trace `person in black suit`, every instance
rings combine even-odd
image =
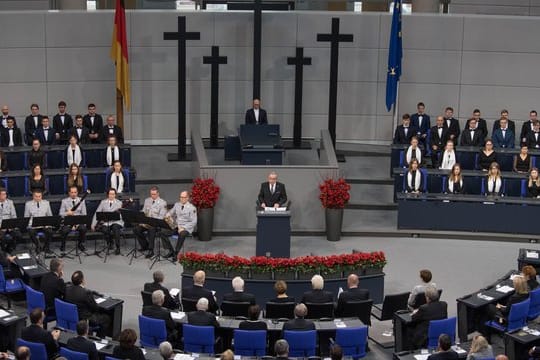
[[[336,316],[343,316],[344,309],[347,302],[352,301],[357,301],[368,300],[370,297],[369,290],[359,288],[359,277],[355,274],[350,274],[347,279],[347,284],[348,290],[344,291],[339,294],[338,299],[337,306],[335,312]]]
[[[252,305],[256,305],[256,300],[254,295],[249,293],[244,292],[244,280],[238,276],[232,279],[233,293],[228,293],[223,296],[223,301],[236,302],[248,302]]]
[[[165,296],[163,290],[155,290],[152,294],[152,305],[144,306],[142,311],[142,315],[150,318],[164,320],[166,325],[167,333],[167,340],[172,343],[176,343],[178,339],[178,332],[175,324],[168,309],[164,307]]]
[[[168,289],[162,285],[164,280],[164,275],[162,271],[158,270],[153,273],[153,282],[144,284],[144,291],[152,293],[157,290],[163,291],[165,297],[163,305],[166,308],[173,310],[179,308],[179,303],[177,299],[175,300],[170,294]]]
[[[243,321],[239,323],[239,330],[267,330],[267,322],[259,320],[261,310],[258,305],[250,305],[248,309],[248,320]]]
[[[21,130],[15,126],[13,117],[7,117],[7,127],[1,129],[1,143],[3,147],[23,146],[22,140]]]
[[[45,166],[45,153],[42,149],[40,140],[36,138],[37,139],[33,139],[32,144],[32,148],[27,154],[27,160],[28,168],[31,169],[36,165],[38,165],[42,168],[46,167]]]
[[[449,335],[445,334],[441,334],[438,339],[438,344],[437,351],[429,356],[427,360],[456,360],[459,358],[457,353],[451,349],[452,341]]]
[[[6,252],[0,249],[0,265],[2,266],[5,279],[10,279],[19,278],[21,277],[20,268],[16,265],[15,261],[17,257],[14,255],[10,255]]]
[[[120,344],[113,348],[113,352],[112,356],[119,359],[142,360],[146,360],[140,347],[135,346],[137,339],[137,333],[132,329],[123,329],[120,334],[118,340]]]
[[[417,348],[423,348],[427,343],[427,334],[430,320],[438,320],[447,318],[447,303],[443,301],[439,301],[439,294],[436,288],[432,286],[429,286],[425,288],[426,304],[422,305],[417,309],[412,312],[411,319],[411,325],[413,328],[411,332],[412,336],[411,343]]]
[[[60,134],[58,134],[56,130],[50,127],[50,121],[48,116],[42,116],[42,125],[35,130],[34,138],[39,140],[42,144],[47,145],[52,145],[56,144],[56,141],[60,139]]]
[[[201,270],[194,272],[193,279],[193,285],[182,289],[182,298],[197,300],[204,297],[208,300],[208,311],[215,314],[219,307],[218,306],[215,298],[211,291],[205,288],[204,289],[205,277],[205,272]]]
[[[7,126],[7,118],[12,115],[10,115],[9,107],[6,105],[2,105],[1,109],[0,122],[1,120],[0,128],[2,127],[6,128]],[[16,127],[16,120],[14,120],[15,125]]]
[[[111,320],[107,314],[100,313],[100,309],[95,300],[92,291],[86,289],[84,276],[82,271],[75,271],[71,278],[72,286],[66,288],[65,301],[72,303],[77,305],[79,317],[80,320],[88,320],[91,327],[92,326],[98,326],[97,335],[100,337],[105,337],[108,333],[111,324]]]
[[[525,146],[526,145],[531,149],[540,149],[540,121],[536,120],[533,124],[533,129],[527,133]]]
[[[31,325],[23,329],[21,333],[21,338],[26,341],[44,344],[47,352],[48,358],[53,359],[59,350],[58,340],[60,336],[60,330],[54,330],[50,332],[46,331],[43,327],[43,323],[45,316],[43,310],[40,308],[36,308],[31,311],[30,316]]]
[[[274,285],[274,289],[276,293],[277,296],[271,300],[271,302],[278,303],[290,303],[290,302],[294,303],[296,302],[294,297],[288,296],[286,292],[287,290],[287,285],[285,281],[281,280],[277,280]]]
[[[332,292],[327,291],[323,290],[324,286],[324,278],[320,275],[314,275],[311,280],[312,290],[304,293],[301,300],[301,303],[328,303],[334,301]]]
[[[88,355],[89,360],[98,360],[99,358],[96,346],[94,342],[87,339],[88,333],[88,322],[85,320],[80,320],[76,326],[77,337],[70,338],[67,342],[67,348],[73,351],[89,354]]]
[[[427,136],[430,130],[431,125],[430,124],[430,116],[425,113],[425,105],[422,101],[417,104],[417,113],[411,115],[411,125],[417,129],[417,136],[425,149],[426,146]]]
[[[39,108],[38,104],[31,104],[31,114],[25,118],[25,141],[27,145],[31,145],[32,140],[35,136],[35,132],[41,125],[43,116],[39,112]]]
[[[282,360],[286,360],[288,359],[289,351],[289,346],[288,342],[284,339],[280,339],[275,342],[274,349],[274,351],[276,355],[276,358]]]
[[[456,146],[461,131],[459,121],[453,117],[453,111],[454,111],[452,107],[447,107],[445,110],[445,114],[444,121],[443,125],[448,129],[449,135],[449,139],[453,141]]]
[[[31,354],[30,350],[28,347],[24,346],[20,346],[14,351],[15,360],[30,360]],[[8,358],[6,353],[6,356],[3,358]]]
[[[80,115],[76,115],[75,118],[75,126],[68,130],[68,138],[74,136],[79,144],[85,144],[90,143],[90,134],[89,129],[84,126],[83,121],[83,117]]]
[[[283,331],[287,330],[298,331],[303,331],[316,330],[315,325],[313,321],[305,319],[307,315],[308,310],[305,304],[301,303],[296,305],[294,311],[295,319],[289,320],[283,324]]]
[[[448,130],[444,125],[444,118],[441,116],[437,116],[436,121],[436,125],[431,128],[430,133],[430,140],[429,145],[431,149],[432,163],[432,168],[438,168],[440,164],[439,158],[444,149],[449,138],[449,134]]]
[[[196,305],[197,311],[195,311],[188,313],[188,324],[192,325],[201,326],[213,326],[218,329],[220,326],[214,314],[208,312],[208,299],[203,297],[198,300]]]
[[[488,134],[487,123],[485,119],[481,118],[481,113],[479,109],[474,109],[473,112],[472,116],[468,121],[467,119],[466,126],[464,127],[469,128],[470,126],[470,121],[471,119],[475,119],[477,124],[477,129],[480,130],[483,135],[484,138],[486,138]]]
[[[270,207],[279,207],[284,205],[287,201],[287,196],[285,186],[283,183],[277,181],[278,177],[277,172],[271,172],[268,176],[268,181],[262,183],[260,189],[258,197],[258,204],[261,208]]]
[[[66,288],[63,278],[63,271],[64,265],[61,259],[53,258],[55,259],[51,259],[49,267],[50,271],[41,278],[40,286],[40,290],[44,295],[46,307],[45,311],[48,316],[55,316],[55,308],[54,299],[64,299]]]
[[[405,145],[410,144],[411,138],[417,135],[418,129],[410,124],[410,115],[405,113],[402,117],[402,124],[396,127],[395,133],[394,135],[393,144],[401,144]]]
[[[103,127],[103,120],[101,115],[96,113],[96,108],[95,104],[91,103],[88,106],[88,113],[83,118],[83,124],[89,131],[89,138],[92,143],[99,143],[101,131]]]
[[[119,126],[115,124],[115,119],[113,115],[109,115],[106,120],[106,124],[101,130],[100,138],[100,142],[105,144],[108,143],[108,137],[114,136],[119,144],[124,144],[124,139],[122,130]]]
[[[245,123],[248,124],[268,124],[267,115],[266,111],[264,109],[260,108],[260,99],[256,98],[254,99],[253,100],[253,106],[252,108],[247,110],[245,116]]]
[[[509,129],[511,130],[513,134],[516,134],[515,126],[515,122],[509,119],[509,114],[508,110],[504,109],[500,111],[501,119],[496,120],[493,125],[492,134],[497,130],[501,128],[500,121],[503,118],[507,120],[507,124]]]
[[[73,119],[71,115],[66,112],[66,107],[67,105],[65,101],[60,101],[58,104],[58,112],[53,118],[53,128],[58,132],[59,136],[58,142],[61,144],[67,144],[68,140],[68,134],[69,130],[73,127]]]
[[[478,128],[476,119],[472,118],[468,120],[469,126],[462,132],[460,145],[465,146],[472,146],[479,147],[484,145],[484,137],[483,132]]]

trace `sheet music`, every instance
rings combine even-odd
[[[169,291],[170,295],[174,297],[178,295],[180,291],[180,289],[176,288],[171,288]]]
[[[18,253],[17,258],[21,260],[30,259],[31,257],[29,253],[21,253],[23,254],[19,254]]]
[[[25,270],[37,269],[39,267],[36,265],[30,265],[28,266],[24,266],[22,267],[24,271]]]
[[[479,293],[477,295],[478,298],[488,301],[491,301],[495,298]]]
[[[418,355],[414,355],[414,358],[418,360],[427,360],[430,355],[431,354],[416,354]]]
[[[99,351],[100,350],[106,346],[107,346],[107,343],[103,343],[95,341],[94,342],[95,346],[96,344],[96,349]]]
[[[0,318],[2,318],[10,315],[12,314],[2,309],[0,309]]]
[[[184,318],[185,317],[185,313],[183,312],[171,312],[171,316],[173,320],[180,320]]]
[[[96,297],[95,301],[98,305],[99,304],[106,301],[108,299],[101,297],[97,298]]]
[[[505,293],[505,294],[510,292],[514,290],[515,289],[507,285],[504,286],[502,286],[496,289],[497,292]]]

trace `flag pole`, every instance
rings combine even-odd
[[[124,114],[123,97],[121,91],[118,89],[116,89],[116,115],[117,113],[116,120],[117,124],[120,128],[124,129]]]
[[[399,102],[399,93],[400,83],[398,80],[396,90],[396,99],[393,108],[393,123],[392,132],[398,126],[399,108],[398,110]]]

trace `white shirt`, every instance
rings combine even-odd
[[[252,109],[254,110],[255,120],[256,118],[256,123],[260,122],[259,121],[259,109]]]
[[[14,130],[13,128],[9,128],[8,130],[9,136],[9,142],[8,146],[12,147],[13,145],[14,147],[13,134]]]
[[[33,116],[34,121],[36,129],[38,126],[38,116]]]

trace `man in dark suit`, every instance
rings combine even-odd
[[[30,360],[31,354],[30,350],[28,347],[24,346],[20,346],[14,351],[15,360]]]
[[[115,119],[113,115],[109,115],[106,120],[106,124],[101,130],[100,138],[100,142],[105,144],[108,143],[108,137],[114,136],[119,144],[123,144],[124,140],[123,133],[121,128],[115,124]]]
[[[94,342],[87,339],[88,333],[88,322],[85,320],[81,320],[76,324],[77,337],[70,338],[67,342],[67,348],[73,351],[84,353],[88,355],[89,360],[98,360],[99,357],[96,346]]]
[[[150,318],[164,320],[166,325],[167,333],[167,340],[176,345],[178,338],[178,332],[175,324],[172,318],[169,310],[163,307],[165,296],[163,290],[157,290],[152,293],[152,305],[144,306],[142,311],[142,315]]]
[[[494,147],[499,148],[514,148],[515,144],[515,138],[514,133],[508,126],[507,119],[501,117],[500,122],[500,128],[496,129],[493,133],[493,137],[492,138]]]
[[[423,102],[419,102],[417,105],[417,113],[411,115],[411,125],[417,129],[417,136],[424,147],[426,146],[427,136],[430,130],[431,125],[430,124],[430,116],[425,113],[425,106]]]
[[[21,278],[21,273],[19,268],[15,262],[17,257],[14,255],[10,255],[6,252],[0,249],[0,264],[3,269],[4,276],[6,279]]]
[[[430,141],[429,145],[431,149],[432,165],[433,168],[439,168],[439,161],[440,153],[443,152],[449,137],[448,129],[444,127],[444,118],[441,116],[437,116],[436,121],[436,125],[431,128],[430,133]]]
[[[522,145],[527,145],[529,149],[539,149],[540,147],[540,121],[535,121],[533,125],[533,130],[527,133],[526,142]]]
[[[537,112],[535,110],[531,110],[529,116],[529,120],[525,121],[522,125],[521,131],[520,134],[520,142],[522,145],[527,143],[528,139],[528,135],[534,130],[534,123],[538,120],[537,116]]]
[[[59,144],[67,144],[68,140],[68,134],[69,130],[73,127],[73,119],[71,115],[66,112],[66,108],[67,104],[63,101],[58,102],[58,112],[53,118],[53,128],[55,128],[59,135]]]
[[[484,136],[482,131],[478,129],[476,119],[472,118],[468,120],[469,126],[462,132],[460,145],[465,146],[473,146],[478,147],[483,146],[484,142]]]
[[[22,146],[23,144],[21,130],[15,126],[13,117],[9,116],[7,119],[7,128],[1,128],[1,142],[2,146],[7,147],[18,146]]]
[[[296,305],[294,311],[295,319],[289,320],[283,324],[283,331],[287,330],[298,331],[304,331],[315,330],[315,324],[310,320],[305,319],[308,311],[306,305],[302,303]]]
[[[456,360],[459,358],[457,353],[451,349],[452,341],[449,335],[445,334],[441,334],[438,339],[438,344],[437,351],[429,356],[427,360]]]
[[[205,278],[205,272],[201,270],[198,271],[193,274],[193,285],[182,289],[182,298],[190,299],[195,300],[202,298],[206,298],[208,301],[208,311],[214,313],[219,309],[214,296],[210,290],[204,288]]]
[[[234,278],[233,277],[232,282],[233,292],[224,295],[223,300],[231,302],[248,302],[252,305],[256,305],[256,300],[254,295],[249,293],[244,292],[244,280],[238,276]]]
[[[1,113],[0,117],[1,121],[1,127],[7,128],[7,118],[12,115],[10,115],[9,107],[6,105],[2,105],[1,109]],[[14,117],[12,116],[14,119],[14,123],[16,127],[16,121]]]
[[[51,259],[49,268],[50,272],[44,275],[41,279],[40,286],[40,290],[44,295],[46,307],[45,311],[47,315],[51,316],[55,315],[55,309],[54,298],[64,299],[66,287],[65,283],[63,279],[63,261],[59,259],[55,258]]]
[[[318,275],[314,275],[311,280],[312,290],[304,293],[302,298],[301,303],[328,303],[334,301],[332,292],[327,291],[323,290],[324,286],[324,280],[322,276]]]
[[[508,110],[504,109],[500,112],[501,117],[500,119],[495,121],[493,125],[492,135],[493,134],[494,134],[496,130],[502,127],[501,123],[500,122],[502,118],[506,119],[508,128],[512,131],[513,134],[516,134],[515,122],[509,119],[509,114]]]
[[[43,310],[40,308],[36,308],[31,311],[30,316],[31,325],[23,329],[21,333],[21,338],[26,341],[44,344],[47,352],[48,358],[53,359],[56,355],[59,349],[59,346],[57,342],[60,336],[60,330],[54,330],[50,332],[46,331],[43,327],[43,323],[45,316]]]
[[[258,197],[258,203],[261,208],[270,207],[279,207],[284,205],[287,201],[287,196],[285,186],[283,183],[277,181],[278,177],[277,173],[271,172],[268,176],[268,181],[262,183],[260,189]]]
[[[214,314],[208,312],[208,307],[209,303],[207,299],[203,297],[198,300],[196,305],[197,311],[195,311],[188,313],[188,324],[192,325],[201,326],[213,326],[218,329],[220,326]]]
[[[56,143],[60,138],[60,134],[58,134],[56,130],[50,127],[50,121],[48,116],[42,116],[42,125],[36,129],[34,137],[40,140],[40,144],[47,145],[52,145]]]
[[[370,297],[369,290],[359,288],[359,277],[355,274],[350,274],[347,279],[347,284],[348,290],[341,292],[338,297],[337,307],[335,312],[337,316],[342,316],[346,303],[350,301],[357,301],[368,300]]]
[[[35,132],[40,125],[41,127],[42,116],[39,112],[39,106],[36,104],[31,104],[31,114],[25,118],[25,141],[27,145],[31,145],[33,139],[35,135]]]
[[[257,124],[255,125],[264,124],[268,124],[267,115],[266,110],[260,108],[260,99],[256,98],[254,99],[253,100],[253,106],[252,108],[247,110],[245,116],[245,124]]]
[[[157,290],[163,291],[165,298],[163,306],[171,310],[179,308],[179,302],[172,297],[168,289],[162,285],[164,280],[164,275],[162,271],[158,270],[153,273],[153,282],[144,284],[144,291],[152,293]]]
[[[83,124],[89,131],[89,135],[91,143],[99,143],[101,131],[103,127],[103,120],[101,115],[96,113],[96,108],[95,104],[91,103],[88,106],[88,113],[83,118]]]
[[[444,121],[443,125],[448,129],[449,137],[449,139],[453,141],[456,146],[461,131],[459,121],[453,117],[453,111],[454,111],[452,107],[447,107],[445,110],[445,114]]]
[[[77,139],[79,144],[85,144],[90,143],[90,134],[89,129],[84,126],[83,121],[83,117],[80,115],[76,115],[75,120],[75,126],[71,128],[68,132],[68,140],[71,136],[75,136]]]
[[[436,288],[432,286],[427,286],[425,292],[426,300],[426,304],[420,306],[418,309],[414,310],[411,316],[412,336],[412,344],[417,348],[423,348],[427,343],[427,334],[430,320],[438,320],[447,318],[447,303],[443,301],[439,301],[439,294]]]
[[[288,342],[284,339],[281,339],[277,340],[274,346],[274,351],[276,355],[276,359],[284,360],[288,359],[289,351],[289,346]]]
[[[487,125],[487,123],[485,119],[481,118],[481,113],[479,109],[473,109],[473,114],[471,118],[467,120],[465,128],[469,128],[470,126],[470,121],[471,119],[475,119],[477,124],[477,129],[481,131],[485,140],[488,134]]]
[[[111,320],[107,314],[100,313],[100,309],[95,300],[92,291],[86,289],[84,276],[82,271],[75,271],[71,278],[72,286],[66,288],[65,301],[72,303],[77,305],[79,317],[80,320],[88,320],[91,327],[92,326],[98,326],[97,335],[100,337],[105,337],[108,333],[111,324]]]
[[[402,124],[396,127],[393,142],[395,144],[401,144],[405,145],[410,144],[410,141],[413,136],[416,136],[418,131],[416,127],[412,126],[410,123],[410,118],[409,114],[404,114],[402,117]]]

